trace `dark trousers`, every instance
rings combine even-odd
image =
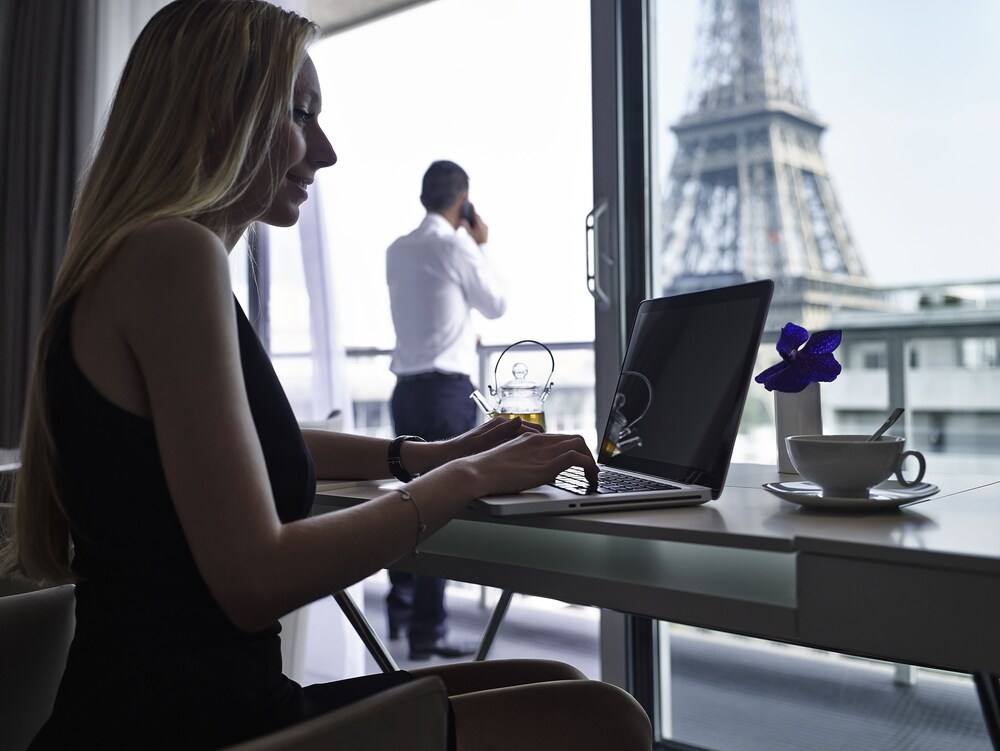
[[[398,379],[391,398],[391,414],[396,435],[413,434],[430,441],[449,439],[475,427],[479,421],[478,410],[474,402],[469,398],[474,388],[468,376],[451,374],[427,373]],[[389,575],[391,586],[387,599],[387,615],[391,631],[399,631],[406,627],[410,644],[424,644],[436,641],[447,633],[447,614],[444,603],[446,580],[390,571]]]

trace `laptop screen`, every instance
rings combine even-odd
[[[679,482],[711,487],[716,495],[721,491],[731,458],[773,288],[770,279],[729,287],[648,300],[639,306],[599,454],[601,464],[654,475]]]

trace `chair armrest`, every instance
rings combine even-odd
[[[0,578],[0,697],[0,748],[7,749],[25,748],[51,713],[75,627],[74,605],[74,587],[70,585],[32,590],[26,582]]]
[[[323,715],[256,739],[229,747],[227,751],[274,751],[278,749],[293,749],[297,751],[373,751],[377,749],[406,749],[410,751],[444,751],[447,747],[448,712],[447,697],[444,685],[437,677],[425,677],[384,691]]]

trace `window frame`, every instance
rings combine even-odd
[[[650,35],[654,26],[649,0],[591,0],[594,209],[587,223],[593,234],[594,249],[588,248],[588,274],[593,276],[595,327],[595,372],[597,435],[602,436],[632,324],[640,302],[652,295],[653,282],[651,250],[653,208],[652,195],[653,143],[651,110],[654,48]],[[659,742],[669,721],[660,710],[660,643],[658,623],[649,617],[605,613],[601,620],[602,665],[606,678],[620,683],[639,701],[651,719],[655,740]]]

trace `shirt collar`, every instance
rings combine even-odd
[[[428,212],[425,217],[422,224],[427,227],[432,227],[441,231],[445,231],[454,235],[457,231],[446,218],[436,212]]]

